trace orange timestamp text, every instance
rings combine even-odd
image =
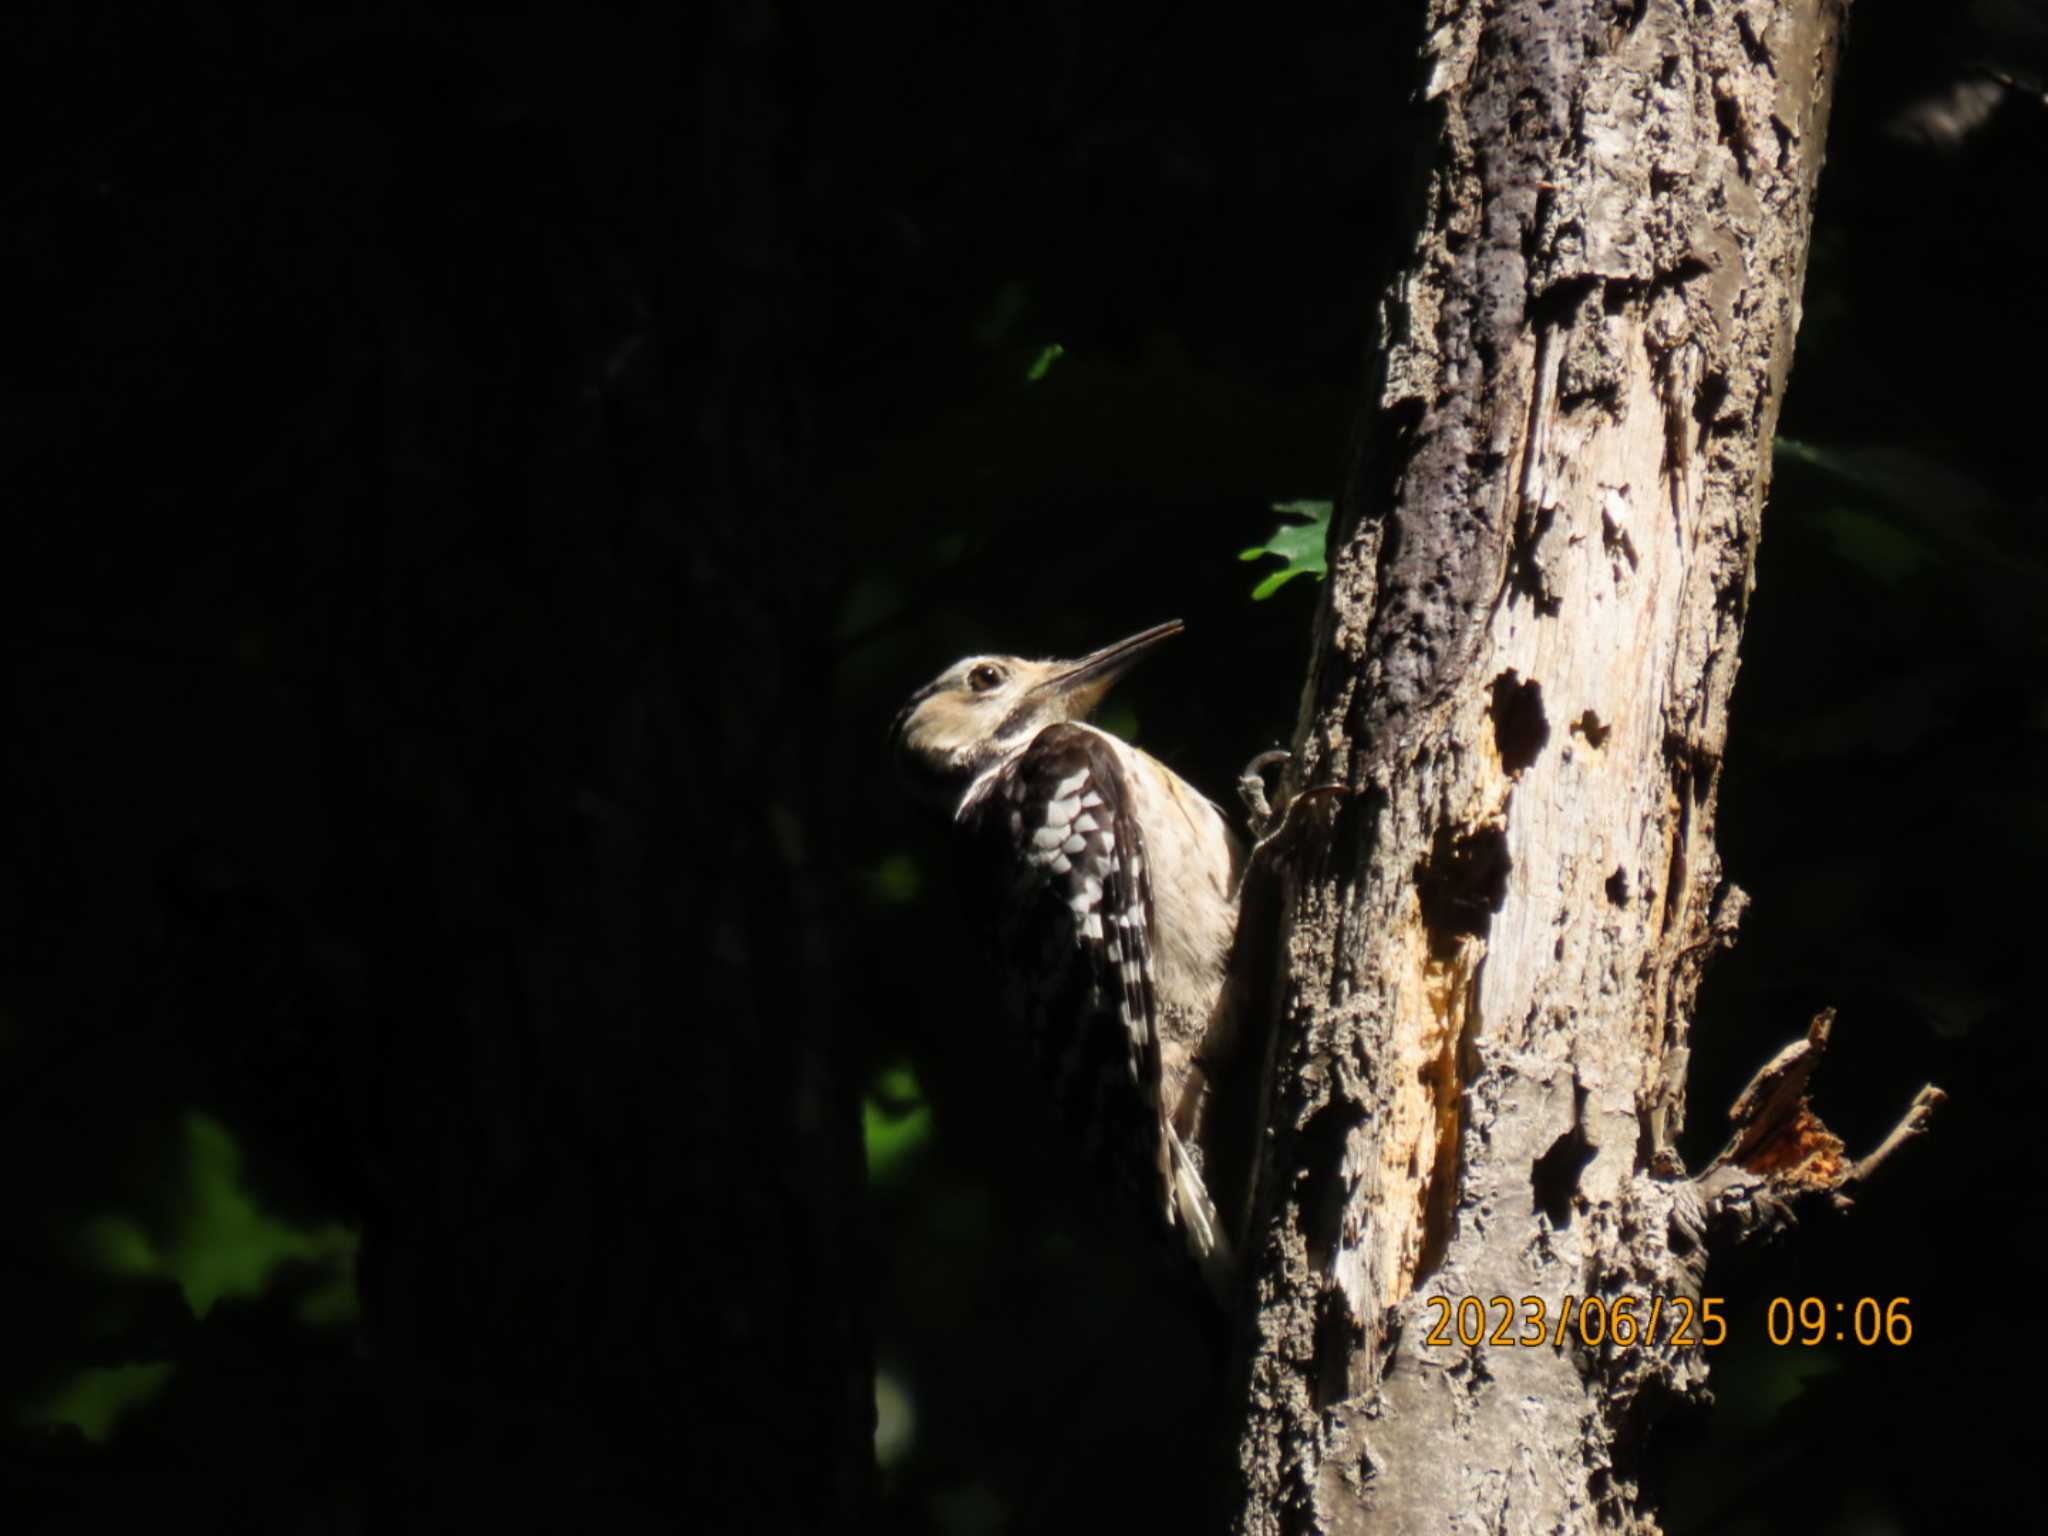
[[[1435,1316],[1422,1342],[1435,1347],[1492,1345],[1559,1348],[1575,1340],[1585,1347],[1617,1346],[1716,1347],[1728,1339],[1723,1297],[1566,1297],[1554,1304],[1542,1297],[1427,1297],[1424,1304]],[[1904,1346],[1914,1337],[1909,1298],[1863,1298],[1835,1303],[1816,1297],[1797,1298],[1773,1297],[1765,1309],[1765,1337],[1774,1346],[1817,1346],[1828,1342]]]
[[[1425,1305],[1439,1315],[1424,1337],[1425,1345],[1477,1347],[1481,1344],[1560,1348],[1573,1339],[1590,1349],[1610,1343],[1622,1347],[1662,1343],[1668,1347],[1715,1347],[1727,1339],[1722,1297],[1565,1297],[1559,1304],[1540,1297],[1427,1297]]]
[[[1904,1346],[1914,1336],[1907,1297],[1884,1299],[1868,1297],[1832,1302],[1817,1297],[1793,1298],[1773,1297],[1766,1307],[1766,1335],[1772,1345],[1783,1346],[1795,1344],[1810,1347],[1829,1342],[1854,1342],[1862,1346],[1885,1345]]]

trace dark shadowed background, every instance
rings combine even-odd
[[[1173,1528],[1189,1517],[1209,1376],[1194,1323],[1049,1149],[949,893],[942,838],[900,801],[881,748],[900,698],[965,651],[1075,652],[1176,615],[1189,632],[1115,695],[1105,718],[1213,793],[1292,728],[1315,583],[1251,600],[1275,503],[1334,492],[1393,214],[1413,170],[1409,22],[1158,6],[531,6],[522,17],[195,3],[75,5],[9,21],[1,611],[9,646],[0,758],[0,1523],[12,1531],[112,1531],[175,1511],[209,1529],[356,1532],[426,1509],[447,1530],[564,1500],[603,1529],[719,1528],[719,1466],[675,1387],[709,1358],[767,1415],[795,1367],[735,1325],[766,1287],[791,1317],[841,1317],[850,1361],[873,1349],[883,1524],[914,1533]],[[1711,1276],[1732,1321],[1712,1409],[1667,1422],[1643,1471],[1673,1532],[1933,1532],[2036,1500],[2034,1317],[2042,1289],[2037,887],[2048,843],[2048,510],[2038,468],[2048,293],[2033,222],[2048,164],[2039,6],[1862,7],[1851,28],[1722,790],[1722,851],[1755,904],[1702,995],[1686,1156],[1711,1156],[1734,1089],[1823,1005],[1841,1010],[1820,1108],[1860,1152],[1931,1078],[1953,1104],[1853,1215]],[[1770,1297],[1911,1298],[1909,1345],[1770,1346]],[[818,1184],[747,1185],[785,1135],[762,1078],[816,1071],[799,1095]],[[788,1221],[790,1264],[730,1274],[721,1233]],[[811,1264],[795,1219],[829,1185],[837,1224]],[[577,1381],[573,1427],[546,1382]]]

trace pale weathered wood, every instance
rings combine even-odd
[[[1789,367],[1843,0],[1561,0],[1480,6],[1432,0],[1424,56],[1430,156],[1408,258],[1385,296],[1381,356],[1338,526],[1289,786],[1338,785],[1270,862],[1282,937],[1273,994],[1275,1088],[1251,1253],[1260,1275],[1240,1456],[1245,1532],[1650,1530],[1630,1470],[1645,1410],[1704,1381],[1697,1350],[1426,1345],[1434,1298],[1542,1297],[1551,1327],[1564,1297],[1696,1296],[1707,1210],[1669,1147],[1683,1117],[1687,1030],[1702,964],[1731,938],[1743,897],[1722,879],[1713,839],[1716,788],[1779,402]]]

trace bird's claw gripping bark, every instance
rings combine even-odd
[[[1265,771],[1274,765],[1291,760],[1291,752],[1276,748],[1257,755],[1247,764],[1238,781],[1239,795],[1246,809],[1254,842],[1262,839],[1281,818],[1285,802],[1278,811],[1269,803],[1264,777]]]

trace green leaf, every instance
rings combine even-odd
[[[863,1130],[870,1181],[884,1183],[896,1177],[931,1136],[933,1126],[930,1108],[922,1102],[916,1079],[909,1067],[898,1065],[881,1072],[863,1105]]]
[[[922,884],[919,866],[913,856],[906,852],[896,851],[885,856],[868,870],[862,872],[861,881],[868,899],[877,905],[890,906],[904,905],[916,899]]]
[[[204,1114],[188,1110],[180,1127],[184,1195],[179,1229],[154,1239],[131,1214],[107,1211],[83,1220],[77,1232],[78,1251],[88,1266],[101,1273],[129,1277],[162,1277],[178,1282],[194,1315],[204,1317],[223,1296],[250,1298],[266,1291],[280,1266],[290,1262],[314,1265],[345,1281],[350,1296],[357,1234],[339,1222],[305,1228],[275,1217],[263,1209],[246,1183],[242,1151],[226,1127]],[[329,1310],[347,1311],[354,1304],[335,1301]]]
[[[1283,561],[1282,569],[1268,573],[1252,590],[1253,600],[1265,600],[1295,576],[1306,573],[1320,578],[1327,574],[1326,545],[1334,503],[1320,500],[1300,500],[1273,503],[1271,510],[1296,520],[1280,524],[1266,542],[1240,551],[1239,560],[1250,561],[1271,555]]]
[[[875,1420],[874,1443],[876,1464],[885,1472],[905,1460],[915,1442],[916,1418],[914,1399],[906,1380],[883,1366],[875,1370]]]
[[[1956,466],[1909,446],[1889,444],[1831,447],[1779,436],[1773,446],[1778,468],[1797,467],[1831,482],[1835,495],[1820,513],[1840,558],[1879,582],[1897,585],[1933,567],[1971,567],[1973,580],[2021,587],[2030,601],[2048,586],[2048,567],[2016,550],[2002,529],[2011,528],[2018,513],[2004,497]],[[1844,490],[1857,505],[1845,509],[1840,503]]]
[[[1106,703],[1095,710],[1091,716],[1093,723],[1103,730],[1124,740],[1134,742],[1141,738],[1140,722],[1134,705],[1128,700],[1113,695]]]
[[[1926,542],[1892,522],[1846,506],[1829,507],[1822,515],[1839,558],[1884,585],[1897,585],[1909,580],[1936,559],[1935,553]]]
[[[178,1177],[177,1219],[153,1232],[135,1212],[113,1208],[84,1218],[73,1232],[73,1255],[90,1271],[104,1276],[175,1281],[195,1317],[205,1317],[222,1298],[251,1298],[265,1293],[286,1264],[313,1268],[320,1281],[297,1301],[296,1316],[310,1327],[336,1327],[354,1322],[359,1314],[353,1264],[359,1234],[339,1222],[304,1227],[265,1210],[247,1180],[243,1152],[227,1126],[193,1109],[182,1116],[167,1150]],[[74,1370],[40,1397],[17,1407],[15,1417],[27,1423],[69,1423],[94,1442],[108,1439],[124,1416],[162,1392],[177,1369],[175,1361],[144,1361]]]
[[[89,1441],[106,1442],[124,1415],[159,1395],[175,1374],[176,1364],[168,1361],[82,1369],[67,1378],[58,1388],[17,1408],[16,1421],[33,1424],[73,1424]]]

